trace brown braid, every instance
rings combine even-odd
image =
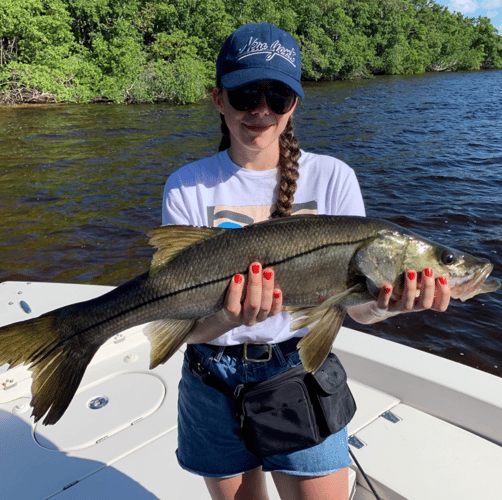
[[[220,114],[221,123],[221,127],[222,137],[219,146],[219,150],[220,152],[225,150],[229,148],[231,144],[230,133],[223,114]]]
[[[291,116],[289,119],[286,127],[279,139],[279,159],[278,166],[281,176],[277,201],[276,206],[276,210],[273,214],[274,218],[287,216],[291,215],[293,206],[294,196],[297,189],[297,182],[299,178],[299,166],[298,161],[301,155],[298,141],[295,136]]]

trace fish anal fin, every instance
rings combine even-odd
[[[227,230],[223,228],[198,227],[181,225],[168,225],[157,227],[148,233],[150,246],[151,245],[158,249],[152,259],[150,274],[154,274],[157,270],[168,262],[184,249],[190,245],[225,232]]]
[[[150,369],[153,369],[159,365],[166,362],[180,347],[196,325],[197,321],[190,320],[163,319],[149,323],[144,329],[144,332],[148,338],[151,344]]]

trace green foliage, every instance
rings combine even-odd
[[[71,19],[61,0],[52,0],[48,3],[41,0],[18,0],[14,3],[8,0],[0,0],[0,33],[2,34],[0,52],[0,65],[2,69],[2,91],[23,87],[39,89],[57,96],[59,100],[74,100],[72,92],[75,83],[82,74],[84,68],[81,64],[82,52],[74,40],[71,30]]]
[[[398,74],[490,68],[502,68],[502,38],[487,18],[466,18],[428,0],[260,0],[98,0],[0,0],[0,96],[31,89],[52,95],[56,101],[87,102],[98,99],[120,102],[150,102],[162,100],[178,103],[194,102],[203,98],[214,83],[215,60],[223,41],[234,29],[248,22],[270,22],[292,33],[299,43],[302,55],[303,78],[307,80],[338,79],[375,74]]]
[[[207,89],[214,83],[203,62],[194,59],[186,58],[181,58],[173,62],[162,60],[155,61],[149,64],[143,73],[128,91],[128,101],[133,102],[141,102],[164,101],[181,104],[197,102],[207,94]]]
[[[471,19],[474,34],[471,41],[471,47],[482,54],[482,58],[481,67],[486,69],[491,68],[502,68],[502,36],[499,36],[496,29],[487,18],[479,17],[477,20]]]
[[[63,3],[59,0],[54,0],[47,4],[41,0],[18,0],[14,3],[10,0],[0,0],[0,28],[2,48],[2,55],[1,66],[5,65],[12,61],[25,64],[42,62],[46,60],[61,59],[69,55],[73,40],[70,28],[71,19],[65,9]]]

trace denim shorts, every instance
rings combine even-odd
[[[267,471],[299,476],[311,477],[327,475],[348,467],[351,463],[348,448],[348,439],[346,427],[317,445],[303,450],[260,458],[249,452],[240,437],[239,423],[232,409],[231,402],[219,391],[206,385],[189,371],[186,352],[179,389],[178,410],[178,448],[176,452],[179,464],[183,469],[201,476],[222,478],[236,476],[261,466]],[[300,364],[299,356],[297,351],[284,356],[278,347],[274,345],[274,354],[270,361],[261,363],[245,361],[241,358],[225,355],[223,346],[217,352],[202,344],[192,345],[192,351],[201,363],[214,374],[225,380],[228,385],[235,387],[239,384],[262,381]]]

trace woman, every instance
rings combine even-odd
[[[305,97],[301,84],[300,52],[298,45],[289,34],[269,24],[250,24],[239,28],[227,39],[220,52],[217,63],[217,86],[213,91],[213,101],[221,116],[223,136],[218,154],[183,167],[171,176],[166,184],[163,206],[163,223],[205,226],[238,227],[270,218],[302,213],[365,216],[361,193],[353,170],[338,159],[300,151],[292,126],[292,116],[300,98]],[[271,471],[282,499],[347,499],[349,458],[346,427],[315,446],[290,453],[261,458],[249,453],[240,438],[240,428],[229,400],[218,391],[205,385],[189,372],[188,363],[191,356],[233,388],[242,383],[265,380],[300,363],[295,343],[307,332],[303,330],[290,332],[290,316],[283,311],[281,290],[274,282],[274,268],[262,268],[260,261],[250,264],[248,276],[236,275],[230,282],[223,309],[200,323],[190,338],[179,393],[178,461],[183,468],[204,477],[212,499],[245,499],[264,500],[268,498],[262,471]],[[360,323],[372,323],[403,312],[426,309],[445,310],[449,305],[450,291],[446,278],[435,279],[430,269],[425,269],[418,283],[416,270],[407,271],[402,297],[392,302],[392,286],[388,283],[381,289],[377,301],[349,309],[348,314]],[[273,356],[266,362],[243,355],[246,341],[267,347]]]

